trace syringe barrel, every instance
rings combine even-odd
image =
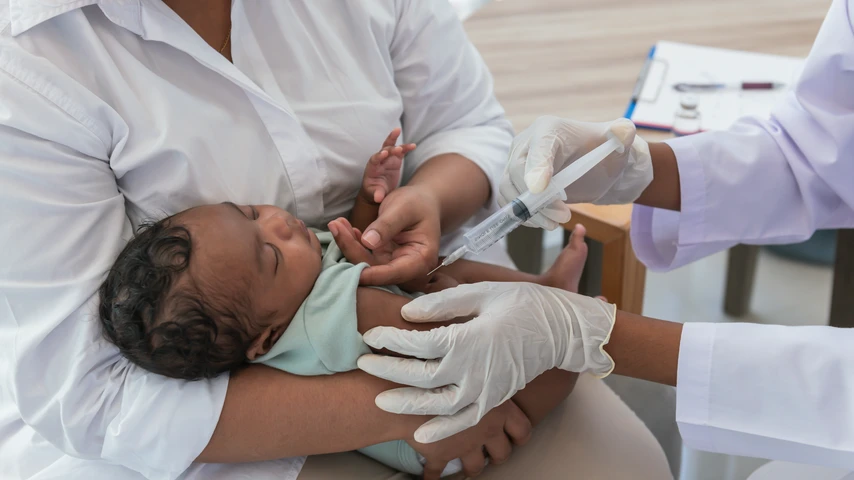
[[[556,199],[566,200],[565,187],[577,180],[611,153],[616,150],[621,150],[623,146],[613,133],[609,132],[607,141],[583,156],[562,171],[556,174],[543,192],[536,194],[527,191],[500,209],[466,233],[464,237],[468,250],[475,254],[480,254],[499,240],[506,236],[525,221]]]
[[[481,222],[466,233],[464,238],[469,251],[476,254],[480,254],[499,240],[511,232],[529,218],[530,214],[526,215],[527,210],[525,206],[519,199],[515,199],[494,213],[485,220]]]

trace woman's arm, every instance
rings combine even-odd
[[[448,232],[457,228],[485,205],[490,196],[490,180],[479,166],[469,159],[461,155],[453,153],[446,153],[429,159],[417,170],[407,185],[411,187],[422,189],[436,199],[439,209],[442,232]]]
[[[368,248],[376,248],[396,238],[402,246],[400,257],[387,266],[370,267],[363,272],[362,283],[374,285],[398,284],[425,274],[435,266],[441,232],[451,232],[477,212],[490,205],[491,194],[495,194],[512,138],[512,129],[494,95],[491,75],[475,48],[469,41],[453,8],[444,0],[426,0],[415,2],[395,2],[397,22],[389,48],[395,79],[403,104],[401,122],[405,141],[419,146],[405,157],[403,176],[405,187],[392,192],[380,208],[379,218],[366,229],[362,241]],[[415,209],[412,204],[426,204]]]
[[[377,394],[395,385],[359,371],[355,371],[329,376],[305,377],[292,375],[264,366],[254,365],[232,375],[221,414],[212,438],[196,461],[217,463],[257,461],[302,455],[348,451],[391,440],[410,438],[415,429],[425,421],[427,417],[396,415],[385,412],[376,407],[374,400]]]

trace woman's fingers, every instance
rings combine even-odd
[[[512,445],[507,435],[498,435],[489,439],[484,446],[488,455],[490,463],[494,465],[499,465],[506,462],[512,452]]]
[[[365,263],[372,265],[378,263],[372,253],[363,246],[360,242],[352,227],[346,219],[336,219],[329,223],[328,226],[338,246],[347,260],[352,264]]]
[[[504,425],[504,430],[507,435],[514,445],[523,445],[529,441],[531,437],[533,428],[529,418],[522,411],[511,399],[501,406],[507,406],[507,414]]]
[[[428,460],[424,465],[423,480],[439,480],[444,469],[448,462],[440,461],[432,461]]]
[[[486,463],[486,459],[483,448],[479,447],[469,452],[460,457],[465,475],[469,477],[474,477],[480,474],[484,470]]]
[[[362,271],[360,278],[360,284],[365,286],[384,285],[394,285],[402,283],[419,275],[424,275],[424,269],[425,262],[420,256],[413,252],[413,253],[400,256],[383,265],[374,265]],[[370,237],[370,231],[362,237],[362,243],[370,244],[374,237]]]

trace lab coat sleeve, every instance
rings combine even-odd
[[[661,270],[675,268],[739,243],[754,244],[792,243],[805,240],[817,229],[854,227],[854,88],[854,35],[852,29],[850,3],[845,0],[834,0],[806,63],[801,77],[792,93],[774,108],[769,119],[744,118],[726,131],[704,133],[668,141],[677,157],[681,187],[681,213],[636,206],[633,216],[632,239],[639,258],[652,269]]]
[[[0,256],[0,360],[7,374],[1,387],[9,391],[24,422],[40,437],[73,456],[124,465],[150,478],[175,478],[192,463],[210,439],[224,400],[227,379],[189,383],[150,374],[132,365],[101,337],[96,290],[131,232],[123,198],[109,164],[111,151],[122,147],[111,140],[127,133],[126,126],[116,125],[113,132],[96,123],[80,108],[39,73],[46,63],[32,57],[25,58],[31,65],[25,70],[17,66],[23,57],[14,57],[0,45]]]
[[[795,327],[736,323],[728,324],[689,323],[684,326],[679,356],[677,384],[677,420],[682,438],[689,447],[707,451],[828,466],[854,470],[854,348],[854,330],[820,326]]]
[[[396,84],[403,100],[402,128],[404,141],[418,144],[416,150],[407,155],[404,167],[404,180],[408,180],[423,163],[440,154],[457,153],[471,160],[481,168],[489,179],[492,191],[496,193],[513,137],[513,130],[494,94],[492,76],[476,49],[468,39],[455,12],[446,0],[430,0],[418,1],[396,0],[397,22],[390,49]]]

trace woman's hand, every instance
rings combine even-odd
[[[492,408],[505,402],[541,373],[553,368],[576,372],[590,372],[604,377],[615,367],[611,357],[603,350],[614,324],[616,308],[602,301],[558,289],[526,283],[501,283],[483,282],[461,286],[415,299],[402,308],[402,316],[409,322],[435,322],[463,316],[476,315],[472,320],[426,331],[410,331],[387,327],[376,327],[363,334],[364,341],[375,350],[387,349],[411,358],[400,358],[370,354],[359,357],[358,367],[366,372],[392,382],[412,386],[385,391],[376,398],[377,407],[392,413],[440,416],[428,421],[415,432],[415,439],[425,443],[440,440],[477,424]]]
[[[352,264],[365,263],[372,266],[386,265],[392,261],[394,252],[398,247],[393,241],[381,247],[370,251],[361,244],[362,231],[352,226],[346,218],[339,218],[329,222],[328,227],[343,255]],[[460,284],[454,278],[437,271],[429,277],[420,275],[398,285],[407,292],[414,292],[433,293],[456,286]]]
[[[539,118],[513,140],[508,162],[499,189],[499,202],[502,206],[527,190],[536,193],[542,192],[551,180],[553,173],[562,169],[607,140],[606,134],[611,131],[626,147],[622,153],[614,152],[573,184],[566,188],[567,203],[625,204],[636,200],[653,179],[653,171],[649,149],[646,142],[635,134],[635,127],[630,120],[621,119],[608,123],[594,123],[582,122],[550,116]],[[570,219],[569,206],[560,201],[555,201],[529,220],[526,225],[552,230]]]
[[[386,263],[373,265],[362,271],[361,278],[361,285],[382,285],[401,284],[421,276],[425,276],[438,264],[438,253],[441,230],[439,201],[427,189],[414,186],[404,186],[393,191],[386,196],[379,209],[379,217],[366,228],[361,238],[361,244],[374,251],[388,249],[390,244],[394,246],[390,251],[390,258]]]
[[[507,460],[512,450],[512,445],[523,445],[530,439],[532,428],[530,421],[514,402],[510,400],[492,410],[476,425],[439,442],[425,444],[412,440],[407,442],[419,453],[425,457],[424,480],[439,479],[444,468],[453,459],[460,458],[463,465],[463,472],[470,477],[478,475],[485,467],[487,454],[491,464],[500,464]]]

